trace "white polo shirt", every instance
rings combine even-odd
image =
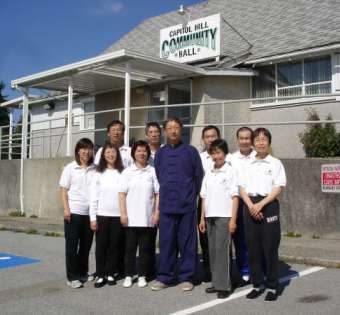
[[[205,173],[210,170],[214,167],[214,162],[207,150],[206,150],[202,152],[201,151],[200,155],[204,172]],[[228,161],[230,158],[230,154],[228,153],[225,160]]]
[[[205,217],[232,217],[232,197],[238,196],[238,188],[236,180],[236,176],[235,172],[230,165],[226,162],[221,168],[208,170],[204,177],[200,194],[201,198],[205,199]]]
[[[120,192],[126,193],[126,201],[128,220],[128,227],[152,227],[152,215],[154,204],[154,195],[159,192],[159,184],[156,176],[154,167],[147,165],[144,169],[139,169],[134,163],[133,165],[124,170],[121,176]]]
[[[238,184],[242,175],[242,174],[246,168],[248,163],[254,159],[256,155],[256,151],[252,149],[252,150],[249,155],[243,155],[239,150],[229,155],[228,161],[234,169],[236,173],[237,179]]]
[[[85,168],[81,167],[76,161],[73,161],[64,168],[59,182],[59,186],[67,189],[68,201],[69,206],[71,213],[76,214],[85,215],[89,215],[89,205],[90,201],[89,194],[95,172],[95,168],[93,164]]]
[[[265,159],[259,159],[253,158],[247,166],[241,177],[240,184],[246,191],[250,196],[266,196],[271,193],[274,187],[282,187],[286,186],[286,176],[284,166],[280,160],[268,154]]]
[[[207,150],[206,150],[202,152],[201,151],[200,155],[202,163],[203,168],[205,173],[206,173],[213,168],[214,164],[213,160],[212,159]]]
[[[127,146],[124,145],[119,148],[119,149],[123,164],[124,168],[126,168],[132,165],[133,164],[133,160],[131,156],[131,148]],[[94,164],[97,165],[99,164],[100,159],[102,151],[103,148],[101,147],[97,152],[94,160]]]
[[[96,216],[120,217],[119,198],[120,179],[121,175],[117,170],[113,169],[106,169],[103,173],[97,172],[95,174],[92,182],[90,204],[90,221],[96,221]]]
[[[157,152],[158,151],[151,151],[151,154],[149,158],[148,163],[150,166],[154,167],[155,157],[155,156]],[[159,148],[163,147],[163,145],[159,145],[161,146]]]

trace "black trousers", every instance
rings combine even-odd
[[[71,218],[70,222],[64,221],[65,246],[66,266],[66,273],[68,281],[78,280],[82,277],[88,275],[89,265],[89,254],[91,247],[93,239],[93,233],[90,227],[90,220],[88,215],[71,214]]]
[[[156,276],[156,248],[157,230],[158,230],[157,227],[153,227],[155,228],[150,228],[151,239],[150,258],[150,263],[148,267],[147,277],[151,279],[155,278]]]
[[[267,278],[266,285],[269,288],[274,289],[278,288],[279,265],[278,250],[281,237],[281,231],[279,215],[279,204],[278,200],[275,200],[264,207],[262,211],[264,218],[260,221],[256,221],[250,214],[246,205],[244,211],[245,234],[248,251],[249,265],[252,283],[254,287],[258,287],[264,283],[264,278],[262,270],[262,260],[264,255],[267,270],[266,274]],[[256,197],[251,197],[252,202],[256,203],[260,201],[265,197],[258,196]]]
[[[199,239],[202,252],[202,256],[203,262],[204,272],[209,275],[211,273],[210,269],[209,252],[208,238],[207,233],[201,233],[199,230]],[[202,200],[203,199],[199,198],[198,207],[197,224],[199,225],[201,217],[201,204]]]
[[[149,268],[151,262],[152,250],[153,248],[152,243],[154,236],[154,228],[148,227],[126,227],[125,230],[126,241],[125,256],[125,275],[132,277],[135,273],[136,257],[137,247],[139,251],[138,276],[147,276]]]
[[[124,228],[123,228],[121,232],[120,239],[118,247],[118,263],[117,267],[115,271],[116,272],[121,276],[123,276],[124,275],[125,265],[124,261],[125,259],[126,238],[126,232]]]
[[[119,245],[120,239],[122,232],[122,227],[120,221],[120,217],[98,216],[97,217],[96,245],[96,250],[95,254],[96,258],[96,270],[99,277],[109,276],[113,276],[117,269],[119,256]]]

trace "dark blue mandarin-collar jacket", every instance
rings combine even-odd
[[[156,173],[160,186],[160,203],[159,208],[162,213],[177,214],[181,214],[189,212],[196,211],[196,207],[197,197],[200,191],[203,175],[203,169],[201,159],[197,150],[197,149],[190,145],[180,143],[175,146],[172,146],[168,144],[158,150],[155,157],[155,167]]]

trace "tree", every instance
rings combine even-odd
[[[0,106],[0,126],[8,125],[9,124],[9,120],[8,109],[6,108],[1,108]],[[3,81],[0,81],[0,104],[6,101],[6,96],[3,95],[2,92],[5,87],[5,85]]]
[[[8,126],[9,124],[9,115],[8,110],[9,109],[0,107],[0,126]],[[0,104],[6,101],[6,96],[3,95],[2,92],[5,87],[5,85],[3,81],[0,81]],[[3,137],[9,134],[9,128],[2,128],[2,132],[0,133],[1,139],[2,140],[5,138],[3,138]],[[4,159],[2,158],[7,158],[7,154],[8,150],[7,148],[3,150],[1,150],[1,153],[2,151],[1,158]],[[3,146],[2,143],[2,141],[1,141],[1,146]],[[7,141],[6,143],[5,147],[7,145]],[[6,140],[8,138],[6,137],[5,137]],[[5,151],[5,153],[2,152],[3,151]]]
[[[327,123],[323,124],[319,123],[308,125],[304,132],[300,133],[299,137],[305,151],[306,157],[335,157],[340,156],[340,133],[337,132],[334,123]],[[319,114],[313,109],[308,115],[307,120],[312,121],[320,121]],[[331,114],[328,114],[326,120],[332,120]]]

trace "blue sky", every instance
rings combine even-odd
[[[202,1],[200,0],[84,0],[0,0],[0,25],[1,33],[0,56],[0,80],[4,81],[6,85],[4,93],[10,99],[21,95],[10,88],[10,81],[17,78],[94,56],[101,52],[146,18],[178,9],[180,4],[188,5]]]

